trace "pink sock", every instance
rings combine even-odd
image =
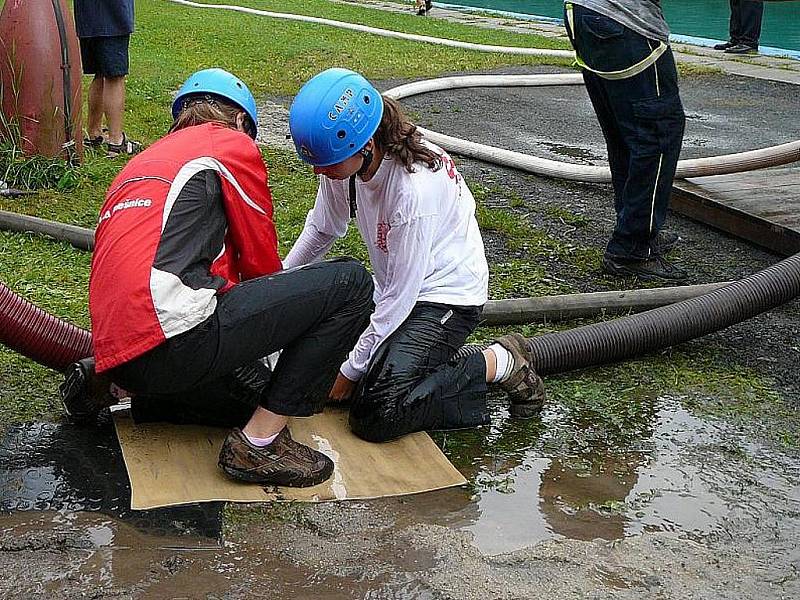
[[[276,439],[280,432],[276,433],[271,436],[264,438],[253,437],[243,431],[242,432],[248,441],[253,445],[257,447],[264,447],[270,444]]]

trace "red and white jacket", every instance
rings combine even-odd
[[[217,297],[239,282],[281,270],[266,168],[255,143],[245,134],[214,123],[185,128],[163,138],[130,161],[109,187],[100,215],[96,233],[89,288],[89,303],[97,372],[105,371],[135,358],[172,337],[189,330],[206,320],[216,309]]]

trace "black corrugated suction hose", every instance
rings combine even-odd
[[[536,337],[529,339],[538,373],[545,375],[614,362],[635,357],[684,342],[724,328],[786,303],[800,295],[800,254],[796,254],[753,275],[707,294],[627,317]]]

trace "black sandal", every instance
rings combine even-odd
[[[84,137],[83,142],[84,146],[88,148],[98,148],[102,145],[104,141],[104,137],[101,135],[96,136],[98,137],[92,138],[88,137]]]
[[[107,128],[103,128],[101,134],[96,137],[92,138],[87,135],[85,135],[83,139],[83,143],[85,147],[95,149],[101,147],[105,141],[105,136],[109,130]]]
[[[133,155],[141,151],[142,147],[141,143],[135,141],[129,140],[124,132],[122,140],[119,144],[106,143],[107,153],[107,158],[114,158],[120,155],[120,154]]]

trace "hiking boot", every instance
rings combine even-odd
[[[758,54],[758,49],[756,47],[741,43],[731,46],[724,50],[725,53],[730,54]]]
[[[718,50],[726,50],[738,44],[735,43],[737,42],[732,41],[728,41],[726,42],[717,44],[713,46],[713,49]]]
[[[616,257],[606,254],[603,258],[602,266],[605,272],[612,275],[627,277],[635,277],[643,281],[657,281],[682,282],[688,279],[688,273],[666,260],[663,256],[655,255],[648,259],[634,260]]]
[[[496,339],[493,343],[498,343],[511,353],[514,361],[514,366],[510,375],[507,379],[499,383],[500,387],[506,392],[510,400],[510,413],[513,418],[531,418],[537,416],[541,411],[546,396],[544,384],[542,380],[532,367],[532,356],[526,339],[518,333],[512,333]]]
[[[325,455],[293,440],[287,427],[284,427],[272,443],[264,447],[252,445],[240,429],[233,429],[226,439],[221,450],[218,464],[227,475],[238,480],[263,484],[296,487],[306,487],[316,485],[328,479],[333,472],[334,462]]]
[[[670,252],[681,239],[677,233],[662,230],[657,235],[655,239],[650,242],[651,252],[654,254],[663,256]]]
[[[69,421],[76,424],[94,424],[102,411],[118,403],[118,399],[111,393],[112,382],[105,376],[99,376],[95,374],[95,361],[93,357],[87,357],[71,365],[66,373],[65,380],[58,386],[65,413]]]

